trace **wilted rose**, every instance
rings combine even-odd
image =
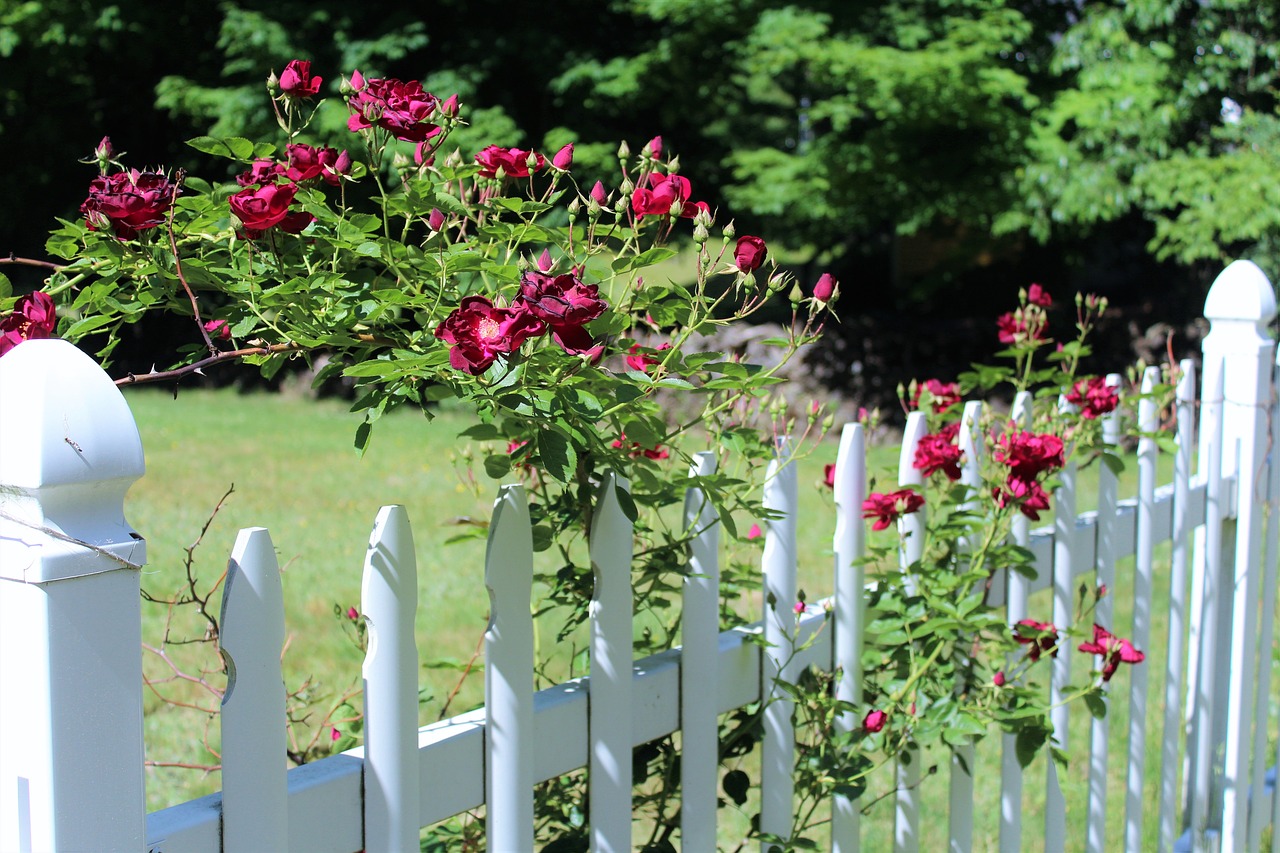
[[[88,198],[81,204],[80,211],[85,217],[89,230],[100,231],[110,227],[116,237],[123,240],[135,239],[141,231],[156,227],[164,222],[175,193],[175,186],[164,174],[127,170],[108,175],[100,175],[91,180]]]

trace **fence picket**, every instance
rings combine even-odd
[[[1060,484],[1054,496],[1053,623],[1059,632],[1062,644],[1066,644],[1065,633],[1072,623],[1073,589],[1073,560],[1076,547],[1076,464],[1069,460],[1060,473]],[[1069,709],[1065,701],[1071,677],[1071,652],[1063,648],[1051,659],[1050,714],[1056,747],[1064,751],[1068,748]],[[1047,773],[1045,810],[1045,853],[1060,853],[1064,850],[1066,835],[1066,806],[1057,763],[1051,757],[1046,761]],[[1065,409],[1068,405],[1064,399],[1058,404]]]
[[[411,529],[404,506],[384,506],[377,516],[370,537],[362,579],[362,609],[369,626],[369,646],[363,666],[365,716],[364,727],[364,832],[366,853],[391,853],[416,848],[419,832],[419,772],[417,753],[418,660],[414,627],[417,604],[417,572]]]
[[[531,605],[533,570],[533,544],[526,497],[522,485],[501,486],[494,504],[485,557],[485,582],[490,598],[490,617],[485,636],[485,765],[486,837],[488,849],[517,852],[534,850],[533,696],[534,635]]]
[[[1158,447],[1153,436],[1159,424],[1156,403],[1151,396],[1160,378],[1159,367],[1148,367],[1143,376],[1138,414],[1138,427],[1142,434],[1138,447],[1138,507],[1135,561],[1132,642],[1136,648],[1149,651],[1154,544],[1155,498]],[[1128,850],[1137,850],[1141,848],[1144,799],[1143,795],[1146,748],[1148,674],[1149,666],[1136,666],[1130,673],[1130,714],[1125,822],[1125,843]]]
[[[1254,726],[1252,746],[1254,762],[1250,786],[1253,805],[1259,803],[1265,784],[1267,739],[1271,729],[1269,717],[1270,712],[1271,667],[1269,659],[1274,637],[1274,621],[1276,606],[1277,558],[1280,542],[1280,462],[1273,443],[1270,448],[1267,468],[1266,501],[1266,526],[1262,560],[1263,571],[1261,620],[1260,624],[1258,680],[1255,693]],[[1269,806],[1250,805],[1247,849],[1254,851],[1260,850],[1263,827],[1273,819]],[[1280,371],[1273,369],[1269,421],[1272,426],[1280,423]],[[1280,790],[1279,783],[1273,787]]]
[[[1098,587],[1106,586],[1110,592],[1096,602],[1095,621],[1103,625],[1111,626],[1115,592],[1116,516],[1118,501],[1118,482],[1115,474],[1106,464],[1098,468],[1098,490],[1096,583]],[[1109,748],[1109,719],[1105,717],[1091,719],[1088,813],[1086,849],[1090,853],[1102,853],[1106,850],[1105,841],[1107,768]],[[1119,412],[1114,411],[1104,416],[1102,425],[1103,441],[1107,447],[1114,448],[1119,438]],[[1118,389],[1122,379],[1117,373],[1107,376],[1107,386]]]
[[[795,639],[796,566],[797,560],[796,544],[798,481],[790,440],[778,437],[774,457],[767,468],[763,500],[765,509],[778,513],[778,517],[769,519],[762,562],[764,589],[763,628],[766,645],[762,659],[763,742],[762,747],[760,828],[762,833],[789,839],[793,825],[794,761],[795,739],[792,719],[793,702],[788,694],[777,686],[778,679],[794,683],[798,670],[791,658]],[[772,845],[766,842],[761,847],[767,852]]]
[[[623,853],[631,849],[632,720],[632,591],[630,575],[633,545],[633,525],[623,512],[616,492],[629,488],[627,482],[610,471],[605,475],[597,493],[590,534],[590,555],[595,581],[591,612],[589,719],[590,758],[589,781],[591,850],[595,853]]]
[[[913,853],[918,849],[921,770],[921,757],[918,750],[912,748],[899,757],[896,770],[895,823],[895,853]],[[916,584],[911,576],[910,567],[921,559],[923,551],[927,507],[922,507],[918,512],[901,517],[897,523],[901,539],[900,566],[907,575],[903,584],[909,592],[914,593]],[[919,487],[923,481],[922,473],[914,467],[914,456],[919,442],[927,433],[927,424],[924,413],[917,411],[909,415],[905,426],[899,460],[898,485]]]
[[[264,527],[240,530],[228,567],[222,602],[220,642],[229,677],[221,708],[222,769],[222,847],[223,851],[284,850],[288,848],[285,691],[280,661],[285,635],[283,600],[279,570],[270,534]]]
[[[680,697],[681,711],[681,845],[688,850],[715,850],[716,842],[719,751],[717,717],[719,613],[719,516],[702,489],[694,487],[687,490],[684,506],[684,526],[691,536],[689,568],[684,580],[681,619]],[[690,477],[706,477],[716,472],[716,453],[704,451],[694,455]]]
[[[972,740],[954,748],[950,763],[949,818],[949,853],[964,853],[972,849],[973,821],[973,781],[972,772],[976,756]],[[976,509],[981,499],[980,491],[983,483],[981,470],[983,445],[981,426],[983,404],[979,401],[970,401],[964,405],[958,439],[963,456],[960,482],[968,488],[964,508],[972,510]]]
[[[1002,735],[1000,839],[1000,853],[1019,853],[1022,848],[1022,831],[1021,827],[1023,770],[1017,755],[1016,734],[1009,733]],[[1009,570],[1006,574],[1006,620],[1010,626],[1027,617],[1030,588],[1030,579],[1015,571]],[[1014,429],[1028,429],[1031,423],[1032,395],[1027,391],[1020,391],[1015,395],[1011,412],[1011,421]],[[1030,544],[1030,520],[1019,512],[1011,521],[1011,537],[1014,543],[1025,548]]]
[[[1187,593],[1188,535],[1193,526],[1188,499],[1192,449],[1195,439],[1196,372],[1194,362],[1189,359],[1181,361],[1176,388],[1177,449],[1173,473],[1174,501],[1171,534],[1171,553],[1167,659],[1166,663],[1159,822],[1159,850],[1163,853],[1172,850],[1174,844],[1178,771],[1181,766],[1179,744],[1182,733],[1181,719],[1187,609]]]
[[[836,699],[856,706],[861,704],[862,655],[864,623],[865,570],[860,560],[865,556],[866,530],[861,511],[867,488],[865,438],[863,425],[855,423],[843,427],[836,463],[834,489],[836,524],[833,540],[834,558],[834,604],[835,612],[833,664],[837,670]],[[832,853],[858,853],[860,844],[860,823],[857,802],[837,793],[832,806]],[[855,711],[846,711],[835,719],[835,730],[840,733],[853,732],[861,723]]]

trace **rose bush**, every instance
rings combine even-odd
[[[268,82],[283,138],[277,142],[197,137],[192,147],[228,161],[222,179],[125,169],[104,139],[80,220],[56,229],[47,246],[61,260],[42,293],[0,301],[0,352],[55,331],[72,340],[106,332],[105,360],[126,325],[159,311],[190,318],[191,343],[171,356],[168,368],[118,382],[174,381],[225,361],[249,361],[270,378],[288,362],[325,356],[316,383],[341,375],[355,387],[356,447],[367,447],[379,417],[402,406],[430,415],[438,402],[457,398],[475,414],[460,440],[483,449],[477,462],[492,479],[517,478],[527,485],[535,546],[560,567],[539,578],[540,619],[558,619],[557,639],[568,637],[587,617],[593,576],[586,546],[596,488],[610,471],[631,483],[618,499],[635,522],[636,609],[653,617],[635,646],[638,656],[672,647],[680,629],[674,594],[688,570],[688,540],[678,509],[688,487],[698,486],[715,506],[730,539],[758,548],[759,525],[739,533],[738,520],[765,519],[758,484],[778,434],[818,438],[831,421],[818,405],[793,415],[773,389],[788,358],[822,331],[840,290],[829,274],[803,287],[779,265],[761,236],[737,235],[728,215],[692,198],[693,185],[654,136],[634,159],[623,144],[613,185],[578,186],[570,143],[551,156],[501,140],[469,153],[446,145],[467,114],[455,95],[441,99],[417,82],[352,74],[341,83],[351,136],[342,142],[307,136],[323,80],[297,59]],[[861,790],[871,769],[913,746],[950,748],[993,722],[1017,732],[1029,755],[1049,741],[1046,701],[1032,686],[1033,667],[1059,651],[1060,629],[1028,619],[1012,630],[984,598],[996,571],[1027,566],[1029,555],[1008,541],[1014,519],[1045,511],[1053,476],[1073,454],[1099,454],[1099,416],[1115,409],[1114,390],[1077,373],[1097,301],[1078,302],[1077,339],[1048,354],[1050,296],[1035,285],[996,325],[1012,367],[980,367],[953,383],[932,379],[899,391],[905,405],[923,410],[931,428],[914,458],[925,485],[872,493],[862,511],[877,532],[919,512],[927,517],[921,560],[880,575],[867,651],[883,659],[865,678],[867,709],[843,707],[831,697],[830,674],[806,673],[791,690],[811,748],[797,759],[797,789],[802,797]],[[961,486],[960,401],[1000,386],[1061,392],[1069,409],[1016,426],[993,417],[978,427],[986,461],[980,488]],[[734,353],[697,351],[691,342],[781,301],[791,314],[769,366],[745,363]],[[583,793],[574,780],[555,780],[541,789],[540,841],[577,843]],[[678,803],[661,783],[672,776],[678,751],[655,746],[641,761],[650,781],[636,801],[668,840]],[[1098,686],[1142,653],[1100,627],[1080,648],[1100,661]],[[740,756],[758,736],[758,710],[731,715],[722,732],[724,756]],[[732,560],[721,573],[727,590],[759,585],[754,565]],[[690,475],[693,452],[716,448],[721,462],[715,474]],[[831,723],[843,711],[864,715],[861,730],[836,736]],[[682,260],[688,275],[645,276],[654,264]],[[806,837],[814,812],[801,808],[790,845]],[[873,554],[895,567],[899,543],[886,543]],[[803,602],[772,602],[788,616],[810,612]],[[344,717],[342,747],[360,723]],[[539,661],[540,678],[553,679],[551,658]],[[921,630],[941,612],[949,627]],[[665,405],[676,393],[696,406]],[[1016,667],[1006,656],[1027,647]]]

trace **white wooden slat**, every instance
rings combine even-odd
[[[860,514],[867,491],[865,434],[862,424],[853,423],[843,427],[836,464],[834,490],[836,525],[833,539],[834,561],[834,664],[837,670],[836,699],[857,706],[861,704],[862,657],[864,622],[865,571],[861,561],[866,551],[866,525]],[[858,853],[860,846],[860,817],[857,802],[841,795],[835,795],[832,808],[832,853]],[[856,712],[849,711],[839,715],[835,721],[835,730],[841,733],[854,732],[861,722]]]
[[[911,750],[898,760],[896,771],[895,822],[895,853],[913,853],[918,849],[921,769],[922,762],[918,750]],[[928,509],[927,505],[915,513],[904,516],[897,522],[902,544],[900,551],[900,565],[906,574],[904,585],[908,591],[914,592],[916,586],[909,569],[923,555],[926,514]],[[924,481],[921,472],[914,467],[914,455],[919,442],[927,433],[927,422],[924,414],[916,410],[909,415],[905,426],[899,462],[898,480],[901,487],[912,486],[917,487]]]
[[[222,798],[222,850],[232,853],[265,849],[284,850],[288,848],[285,690],[279,661],[285,638],[283,600],[278,565],[270,535],[264,527],[240,530],[228,567],[222,603],[220,642],[229,677],[221,708],[222,768],[224,791]]]
[[[1174,460],[1174,507],[1171,552],[1167,658],[1166,662],[1159,818],[1159,850],[1163,853],[1171,851],[1176,837],[1177,783],[1181,763],[1179,747],[1182,730],[1182,698],[1187,625],[1187,574],[1189,534],[1194,524],[1188,505],[1192,447],[1195,439],[1195,415],[1196,377],[1195,362],[1188,359],[1181,361],[1176,389],[1177,449]]]
[[[950,761],[949,806],[949,853],[966,853],[972,849],[974,799],[972,771],[976,757],[974,746],[971,742],[954,748]],[[970,401],[964,405],[958,439],[962,452],[961,483],[968,487],[964,507],[972,510],[979,506],[983,481],[981,469],[983,458],[983,437],[980,430],[983,408],[981,401]]]
[[[1154,549],[1153,524],[1158,448],[1153,436],[1158,426],[1158,414],[1155,401],[1151,396],[1160,378],[1159,367],[1149,367],[1144,374],[1141,389],[1143,396],[1139,404],[1138,427],[1142,435],[1138,447],[1138,493],[1139,507],[1134,577],[1132,642],[1137,649],[1149,652]],[[1127,849],[1138,850],[1142,843],[1143,811],[1148,800],[1144,796],[1146,748],[1148,675],[1149,666],[1133,666],[1130,675],[1130,718],[1125,823],[1125,842]]]
[[[1016,734],[1003,734],[1002,739],[1001,782],[1000,853],[1019,853],[1023,847],[1021,826],[1023,770],[1017,757]],[[1028,603],[1031,585],[1029,578],[1011,570],[1006,573],[1006,617],[1010,627],[1028,616]],[[1011,412],[1011,420],[1018,429],[1029,428],[1032,414],[1032,395],[1027,391],[1020,391],[1015,397]],[[1026,547],[1030,544],[1030,520],[1019,512],[1011,522],[1011,537],[1015,544]]]
[[[632,591],[630,574],[633,546],[633,526],[622,510],[616,491],[629,488],[625,480],[610,472],[604,475],[597,494],[590,534],[590,557],[596,582],[590,612],[589,750],[590,844],[593,853],[624,853],[631,850],[632,716]]]
[[[1071,679],[1072,652],[1065,635],[1073,620],[1074,571],[1073,564],[1078,548],[1076,544],[1076,465],[1069,459],[1059,475],[1060,484],[1054,495],[1053,622],[1062,638],[1059,653],[1051,659],[1050,703],[1053,734],[1057,747],[1065,751],[1068,747],[1069,708],[1066,699]],[[1045,853],[1063,853],[1067,834],[1066,805],[1057,762],[1048,759],[1045,810]],[[1060,400],[1060,409],[1067,408],[1066,400]]]
[[[417,605],[417,571],[411,529],[404,506],[384,506],[377,515],[370,537],[362,579],[362,611],[367,621],[370,641],[362,669],[364,685],[364,822],[365,850],[369,853],[390,853],[414,848],[418,838],[419,769],[416,762],[417,734],[418,659],[414,627]]]
[[[533,851],[534,842],[533,701],[534,635],[531,605],[533,573],[533,547],[530,520],[524,489],[519,484],[501,486],[494,504],[486,550],[485,582],[490,602],[490,616],[484,639],[485,659],[485,759],[486,841],[490,850]]]
[[[1098,504],[1096,534],[1096,586],[1106,586],[1109,592],[1096,603],[1095,622],[1111,627],[1115,593],[1116,537],[1116,515],[1118,500],[1118,482],[1115,474],[1104,464],[1098,469]],[[1090,853],[1102,853],[1106,850],[1105,839],[1107,766],[1109,749],[1109,719],[1091,719],[1088,812],[1086,848]],[[1114,411],[1104,416],[1102,427],[1104,445],[1114,448],[1118,441],[1120,412]],[[1117,374],[1107,376],[1107,386],[1118,390],[1122,378]]]
[[[716,699],[718,690],[719,586],[719,520],[715,509],[702,489],[694,487],[687,490],[684,507],[684,527],[691,537],[689,568],[684,580],[681,619],[681,845],[688,850],[714,850],[716,845],[719,753]],[[715,473],[717,462],[715,452],[704,451],[694,455],[690,477],[706,477]]]
[[[796,569],[797,553],[798,480],[790,440],[781,436],[777,441],[775,454],[766,471],[763,502],[766,510],[776,513],[776,517],[768,519],[762,564],[764,588],[763,621],[766,644],[762,660],[763,741],[762,745],[760,829],[762,833],[789,839],[792,831],[793,812],[795,737],[792,721],[793,704],[790,695],[776,685],[779,680],[795,683],[798,671],[793,654],[796,635],[796,615],[793,609],[797,599]],[[764,842],[761,849],[768,851],[770,844]]]
[[[1247,850],[1256,851],[1261,849],[1262,833],[1265,826],[1273,823],[1272,803],[1262,803],[1266,768],[1267,739],[1272,727],[1270,722],[1271,658],[1273,647],[1276,604],[1277,562],[1280,556],[1280,466],[1275,449],[1276,425],[1280,423],[1280,370],[1273,369],[1269,421],[1270,442],[1267,462],[1265,535],[1262,557],[1262,605],[1258,647],[1259,651],[1258,681],[1256,685],[1254,715],[1255,724],[1251,749],[1255,758],[1250,782],[1251,804],[1249,816]]]

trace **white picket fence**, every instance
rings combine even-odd
[[[810,665],[839,668],[837,695],[858,705],[862,635],[865,461],[861,426],[844,429],[837,463],[833,615],[812,606],[798,620],[800,640],[818,639],[793,659],[797,483],[784,441],[764,483],[766,505],[783,513],[768,525],[763,564],[766,599],[779,603],[753,628],[718,631],[718,524],[696,490],[684,510],[697,531],[684,592],[683,648],[637,661],[632,660],[631,528],[609,476],[601,485],[590,538],[596,585],[591,611],[591,675],[534,694],[530,606],[533,556],[525,494],[520,486],[503,486],[495,503],[485,570],[493,609],[486,637],[486,704],[482,709],[421,728],[417,727],[416,568],[407,512],[384,506],[376,520],[365,565],[361,608],[370,622],[371,644],[364,666],[365,747],[287,771],[280,652],[284,631],[279,575],[269,533],[259,528],[241,531],[229,564],[221,637],[232,675],[221,714],[224,792],[147,815],[144,802],[139,584],[146,543],[123,520],[123,495],[144,470],[139,435],[123,397],[91,360],[63,341],[33,341],[0,358],[0,851],[416,851],[420,827],[486,804],[489,850],[533,850],[533,784],[588,767],[592,850],[631,850],[632,747],[682,730],[681,845],[690,852],[716,849],[717,715],[766,698],[761,777],[761,830],[786,837],[792,823],[794,744],[789,700],[774,684]],[[1204,346],[1196,473],[1191,472],[1196,422],[1195,366],[1184,361],[1177,391],[1177,441],[1172,483],[1156,486],[1156,441],[1140,442],[1137,497],[1120,501],[1114,476],[1101,470],[1097,511],[1076,515],[1076,473],[1064,470],[1049,528],[1014,532],[1035,554],[1039,579],[1003,578],[994,593],[1013,623],[1029,614],[1029,596],[1051,588],[1054,624],[1071,624],[1073,590],[1085,577],[1114,589],[1117,560],[1135,557],[1133,642],[1149,644],[1153,586],[1170,587],[1164,696],[1148,697],[1148,668],[1134,667],[1129,695],[1108,700],[1130,705],[1126,790],[1107,798],[1107,725],[1093,723],[1088,777],[1088,813],[1068,815],[1055,764],[1043,779],[1023,776],[1009,736],[987,738],[952,759],[948,803],[921,802],[919,759],[899,766],[894,849],[916,850],[922,821],[949,820],[950,851],[972,849],[975,752],[1001,749],[1000,850],[1017,851],[1040,835],[1045,849],[1139,850],[1145,821],[1158,821],[1160,849],[1255,850],[1279,812],[1268,752],[1279,524],[1264,525],[1280,503],[1280,466],[1268,466],[1269,424],[1277,422],[1272,286],[1256,266],[1236,261],[1214,283],[1204,310],[1212,325]],[[859,802],[833,802],[832,850],[859,850]],[[1023,789],[1046,785],[1045,827],[1022,826]],[[919,481],[909,462],[924,425],[917,415],[908,422],[900,481]],[[1054,659],[1051,692],[1059,697],[1071,679],[1072,654]],[[1107,805],[1124,809],[1124,838],[1104,837]],[[1170,574],[1156,576],[1153,547],[1172,542]],[[1145,708],[1163,702],[1163,726],[1148,739]],[[1144,757],[1159,741],[1160,777],[1144,779]],[[1067,706],[1053,711],[1054,736],[1067,747]],[[1145,429],[1155,430],[1156,407],[1144,402],[1138,415]],[[698,456],[694,473],[713,471],[715,455]],[[746,638],[756,630],[772,643],[764,649]],[[839,724],[860,726],[861,716],[849,713]],[[970,403],[964,417],[977,419],[981,404]],[[1110,619],[1108,596],[1098,618]]]

